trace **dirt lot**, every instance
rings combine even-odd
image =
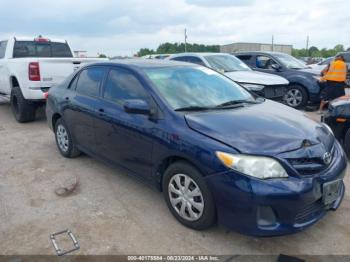
[[[8,103],[1,103],[0,110],[0,254],[53,254],[54,251],[49,240],[49,234],[68,228],[75,233],[82,248],[74,254],[223,254],[277,254],[281,253],[294,254],[350,254],[350,191],[348,190],[342,205],[337,212],[331,212],[314,226],[302,232],[288,236],[269,238],[255,238],[228,231],[218,226],[203,232],[194,231],[180,225],[169,212],[163,199],[162,194],[135,180],[124,173],[88,157],[84,156],[72,160],[61,157],[56,148],[53,133],[48,129],[43,113],[36,122],[25,124],[17,124],[12,116]],[[54,192],[55,188],[74,176],[80,177],[80,186],[77,192],[67,197],[59,197]],[[349,175],[345,179],[346,186],[350,188]]]

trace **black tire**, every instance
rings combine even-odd
[[[296,109],[302,109],[307,105],[308,101],[308,94],[306,90],[303,86],[294,84],[293,84],[289,86],[286,94],[284,98],[284,102],[289,106]],[[292,99],[293,94],[298,94],[298,97],[301,96],[300,102],[299,99]],[[293,101],[297,101],[298,102],[293,102]]]
[[[346,153],[349,159],[350,155],[350,128],[348,128],[345,134],[344,139],[344,144],[343,146],[344,150]]]
[[[61,117],[56,121],[55,126],[55,128],[54,128],[56,144],[62,156],[66,157],[67,158],[72,158],[76,157],[80,155],[80,151],[77,148],[74,141],[73,140],[70,132],[68,128]],[[59,127],[61,131],[63,127],[66,132],[67,144],[66,142],[67,147],[65,151],[61,145],[60,146],[58,131]]]
[[[197,169],[191,165],[184,161],[179,161],[170,165],[165,172],[163,178],[162,183],[163,193],[164,197],[169,209],[174,216],[179,222],[188,227],[193,229],[200,230],[206,229],[212,226],[216,221],[216,210],[214,200],[212,194],[209,189],[203,177]],[[201,215],[198,219],[194,221],[190,221],[185,219],[181,217],[172,205],[170,201],[169,190],[168,188],[172,178],[178,174],[184,174],[191,178],[198,186],[200,190],[203,197],[204,208]]]
[[[20,88],[16,86],[12,88],[10,100],[11,106],[12,111],[16,120],[21,123],[30,122],[35,120],[37,105],[34,103],[29,101],[24,98]]]

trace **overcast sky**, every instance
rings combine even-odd
[[[87,50],[90,54],[103,53],[109,55],[130,55],[136,52],[142,47],[155,48],[162,42],[183,42],[184,28],[188,30],[188,42],[208,44],[226,44],[234,42],[257,42],[270,43],[272,34],[275,38],[275,43],[291,44],[298,48],[305,47],[306,35],[310,35],[310,45],[321,47],[332,47],[339,43],[344,44],[345,48],[350,47],[350,30],[348,14],[350,7],[350,1],[342,0],[217,0],[124,0],[60,0],[56,1],[42,0],[0,0],[0,35],[4,38],[11,36],[35,36],[39,34],[50,37],[63,38],[70,42],[74,50]]]

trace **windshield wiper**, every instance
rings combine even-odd
[[[245,103],[253,104],[257,104],[258,102],[250,100],[230,100],[232,101],[228,101],[223,103],[216,106],[216,108],[228,107],[229,106],[241,105]]]
[[[202,111],[216,109],[213,107],[197,106],[187,106],[189,107],[184,107],[175,109],[175,111]]]

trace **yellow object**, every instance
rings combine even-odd
[[[347,122],[346,121],[346,119],[344,118],[338,118],[337,117],[336,122],[341,123]]]
[[[347,71],[347,67],[345,62],[340,60],[336,60],[332,62],[331,63],[327,72],[325,72],[324,77],[323,75],[322,80],[333,81],[340,82],[344,82],[346,81]]]
[[[228,154],[221,152],[216,152],[217,157],[221,160],[223,164],[230,168],[232,168],[234,161],[233,157],[229,154]]]

